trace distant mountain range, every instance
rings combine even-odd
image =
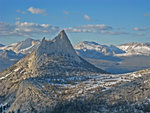
[[[31,52],[33,50],[39,46],[40,42],[39,40],[35,40],[30,38],[27,38],[26,40],[19,42],[11,44],[12,45],[4,46],[0,47],[0,50],[11,50],[15,52],[16,53],[27,54]]]
[[[115,54],[122,54],[126,52],[120,49],[115,46],[111,45],[112,46],[102,45],[101,45],[95,42],[91,42],[85,41],[84,42],[80,42],[80,43],[74,46],[75,49],[80,56],[84,58],[92,58],[99,59],[110,60],[117,61],[115,60],[120,60],[120,58],[116,57]]]
[[[105,70],[111,73],[122,73],[136,71],[142,69],[144,69],[150,67],[149,61],[148,61],[150,58],[150,43],[129,43],[116,46],[112,45],[108,46],[106,45],[102,45],[95,42],[85,41],[83,41],[74,46],[74,48],[76,51],[78,55],[87,60],[96,66]],[[23,57],[30,53],[37,48],[38,48],[41,42],[40,40],[36,40],[29,38],[23,41],[11,44],[6,46],[2,44],[0,46],[0,71],[10,66]],[[140,64],[140,61],[145,62],[140,65],[136,65],[136,64]],[[134,59],[132,63],[131,61],[130,63],[130,59],[132,62],[132,59]]]
[[[79,56],[83,57],[84,58],[91,63],[100,68],[103,69],[108,72],[113,73],[126,73],[135,71],[148,68],[150,67],[150,44],[148,43],[132,43],[124,44],[116,46],[110,45],[112,46],[103,45],[93,42],[83,41],[85,42],[80,42],[80,43],[74,46]]]
[[[150,54],[150,43],[127,43],[129,44],[124,44],[117,46],[118,48],[126,52],[125,54],[120,54],[117,56],[127,56],[138,55],[142,55],[149,56]]]
[[[84,57],[91,58],[96,58],[101,59],[101,57],[106,56],[127,56],[142,55],[149,56],[150,54],[150,44],[148,43],[132,43],[124,44],[116,46],[113,45],[109,46],[105,45],[101,45],[95,42],[90,42],[86,41],[82,42],[81,42],[73,47],[77,50],[78,54]]]

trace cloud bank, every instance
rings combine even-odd
[[[10,37],[14,36],[25,37],[32,37],[40,35],[49,35],[54,34],[58,32],[63,29],[67,31],[69,33],[95,33],[105,35],[129,35],[144,36],[144,34],[138,34],[126,32],[115,29],[112,27],[104,24],[100,24],[92,25],[94,24],[83,25],[72,27],[62,28],[55,26],[53,26],[49,24],[39,24],[31,22],[22,22],[17,21],[15,24],[11,24],[2,22],[0,22],[0,38],[3,37]],[[132,30],[137,31],[145,31],[149,29],[147,28],[140,28],[136,27]]]
[[[15,23],[17,24],[10,24],[1,22],[0,25],[0,35],[1,37],[8,36],[19,36],[28,37],[32,37],[36,35],[51,34],[58,32],[60,29],[59,27],[48,25],[50,24],[39,24],[27,22],[24,22],[22,23],[18,21],[18,22]]]

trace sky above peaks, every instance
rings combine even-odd
[[[94,41],[103,44],[111,45],[112,44],[116,45],[125,43],[134,42],[150,42],[150,0],[0,0],[0,43],[4,44],[8,44],[26,39],[27,38],[40,39],[44,37],[48,39],[52,39],[60,30],[64,29],[68,35],[72,43],[75,44],[79,43],[81,41]]]

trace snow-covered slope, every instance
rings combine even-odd
[[[148,68],[150,67],[149,63],[150,59],[150,43],[133,43],[125,44],[117,46],[112,46],[114,45],[109,46],[105,45],[101,45],[97,43],[93,42],[84,41],[74,46],[79,56],[83,57],[91,63],[100,68],[103,69],[108,72],[113,73],[124,73],[131,72],[139,70]]]
[[[12,50],[17,53],[28,54],[29,53],[39,46],[40,42],[39,40],[35,40],[30,38],[27,38],[26,40],[19,42],[11,44],[11,45],[0,47],[0,50]]]
[[[113,56],[113,57],[117,56],[115,57],[128,56],[138,55],[149,56],[150,54],[150,44],[148,43],[132,43],[124,44],[116,46],[113,45],[109,46],[105,45],[101,45],[95,42],[84,41],[74,46],[74,47],[79,55],[86,58],[93,58],[104,59],[103,57]]]
[[[113,60],[117,58],[113,56],[116,54],[120,54],[125,53],[124,51],[120,49],[115,46],[111,45],[112,46],[102,45],[101,45],[95,42],[83,41],[85,42],[80,42],[80,43],[74,46],[74,47],[79,55],[86,58],[90,58],[103,59],[107,59],[107,60],[111,59]]]
[[[119,54],[116,56],[125,56],[140,55],[144,55],[149,56],[150,54],[150,44],[148,43],[127,43],[129,44],[124,44],[117,46],[119,48],[125,51],[127,53],[123,54]]]

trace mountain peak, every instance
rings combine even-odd
[[[59,33],[59,34],[64,35],[66,35],[65,30],[61,30]]]
[[[71,57],[75,60],[75,61],[80,62],[80,58],[77,55],[75,51],[64,30],[63,30],[52,40],[45,40],[47,39],[43,38],[41,44],[38,49],[37,52],[39,57],[40,56],[43,54],[52,55],[60,56]]]
[[[66,35],[65,30],[61,30],[59,33],[59,34],[64,35]]]
[[[70,42],[67,35],[63,29],[62,31],[60,31],[56,37],[51,41],[56,42],[54,41],[59,40],[62,39],[60,40],[65,40]]]
[[[45,37],[41,40],[44,41],[45,41]]]

